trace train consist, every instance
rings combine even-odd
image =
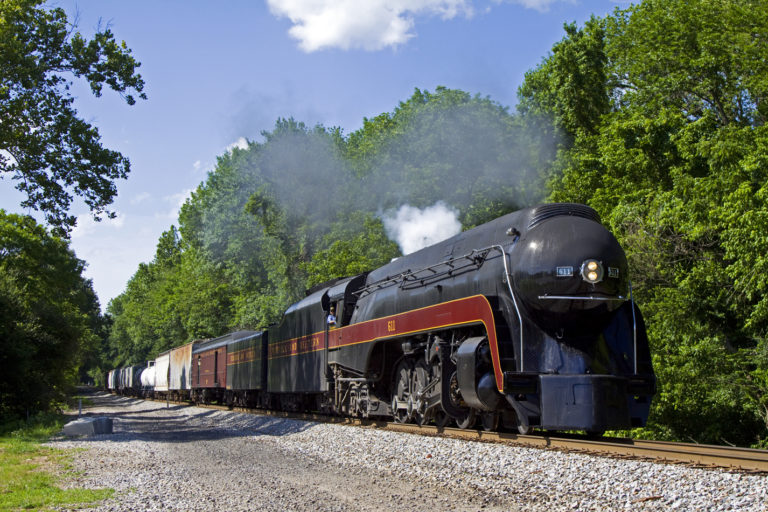
[[[593,433],[644,425],[656,386],[644,322],[632,299],[626,256],[613,235],[602,225],[595,210],[579,204],[546,204],[512,213],[401,258],[371,272],[330,282],[310,290],[305,298],[289,307],[279,324],[262,331],[239,331],[214,339],[190,343],[159,355],[145,367],[137,366],[113,370],[108,377],[108,387],[117,392],[295,411],[312,411],[369,418],[391,418],[399,422],[456,424],[460,427],[515,428],[524,433],[534,427],[550,430],[581,430]]]

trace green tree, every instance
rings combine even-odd
[[[77,381],[79,368],[87,352],[96,350],[100,342],[97,329],[101,322],[99,306],[90,281],[82,277],[84,262],[76,258],[65,240],[51,235],[30,217],[8,214],[0,209],[0,364],[4,370],[0,374],[0,415],[16,415],[28,411],[42,411],[62,402],[66,394]]]
[[[768,437],[765,304],[763,300],[766,283],[756,270],[766,265],[765,219],[766,147],[765,108],[768,74],[764,57],[768,52],[768,3],[764,1],[648,0],[600,20],[592,19],[580,30],[568,25],[565,37],[539,67],[528,74],[521,90],[521,114],[550,131],[560,133],[557,156],[550,162],[551,199],[587,202],[595,207],[626,248],[630,260],[635,296],[646,314],[660,389],[652,412],[651,431],[660,436],[709,442],[757,443]],[[578,55],[592,72],[583,74],[581,67],[563,61],[562,55]],[[581,92],[574,89],[584,77],[591,77]],[[586,95],[588,102],[571,100]]]
[[[113,367],[129,364],[139,364],[163,351],[182,344],[193,338],[216,337],[225,327],[230,316],[221,313],[227,310],[227,295],[211,294],[209,289],[219,290],[227,288],[219,279],[203,279],[200,274],[207,276],[207,264],[194,257],[195,251],[185,251],[177,229],[173,226],[161,235],[153,262],[142,263],[129,281],[125,291],[109,303],[108,312],[113,319],[110,334],[110,344],[114,349]],[[211,318],[200,321],[200,306]]]
[[[580,30],[575,23],[563,25],[567,36],[553,46],[551,54],[536,68],[526,73],[524,82],[519,89],[520,102],[518,106],[519,112],[526,116],[543,116],[550,119],[561,135],[571,142],[578,136],[597,132],[601,116],[610,110],[609,82],[606,72],[605,36],[604,21],[593,16]]]
[[[540,178],[532,164],[527,146],[528,140],[526,133],[506,108],[488,98],[473,96],[463,91],[439,87],[434,93],[417,89],[411,97],[392,112],[364,120],[363,128],[349,135],[345,154],[356,175],[361,178],[361,192],[351,196],[358,198],[357,208],[373,212],[394,208],[406,203],[424,208],[442,200],[459,210],[462,223],[467,228],[536,201],[543,196]]]
[[[145,99],[143,79],[136,71],[139,65],[124,42],[118,43],[109,29],[98,31],[90,41],[72,29],[62,8],[45,9],[43,0],[4,0],[0,6],[0,176],[8,174],[16,183],[16,188],[27,196],[21,205],[42,211],[48,223],[58,235],[66,235],[75,224],[75,217],[68,213],[74,194],[82,198],[97,219],[103,214],[111,218],[114,214],[106,209],[116,195],[115,180],[125,178],[129,172],[129,160],[119,153],[102,147],[98,130],[78,117],[70,90],[74,78],[85,79],[94,95],[100,96],[105,85],[123,96],[128,105],[134,104],[137,97]]]
[[[276,241],[267,235],[258,219],[246,211],[245,204],[262,183],[259,164],[262,157],[263,144],[251,144],[247,150],[236,149],[220,157],[215,168],[182,208],[179,220],[184,249],[182,261],[196,279],[227,284],[227,297],[231,307],[226,317],[222,319],[229,328],[254,328],[267,325],[278,319],[288,299],[282,295],[276,282],[282,280],[284,259]],[[186,300],[188,306],[200,310],[206,306],[194,304],[201,296],[189,294]],[[190,283],[193,276],[184,271]]]
[[[341,158],[340,147],[341,143],[339,131],[318,126],[312,129],[292,119],[280,119],[272,132],[264,132],[266,140],[259,151],[259,157],[250,171],[258,174],[258,184],[245,206],[245,210],[256,218],[274,249],[266,262],[270,271],[270,281],[284,296],[288,303],[303,298],[307,285],[306,264],[310,261],[322,236],[327,233],[333,220],[350,209],[345,203],[352,178]]]
[[[394,258],[402,255],[396,243],[388,239],[382,221],[369,214],[358,212],[350,217],[336,223],[328,234],[324,236],[319,249],[304,267],[308,275],[307,286],[311,287],[336,278],[352,276],[372,270],[389,262]]]
[[[529,149],[525,133],[506,109],[487,98],[474,97],[461,91],[440,88],[434,93],[418,91],[395,111],[365,122],[364,128],[344,138],[338,128],[310,127],[293,119],[278,119],[273,129],[263,133],[263,140],[220,156],[216,166],[181,209],[178,236],[162,235],[155,260],[141,266],[123,294],[111,303],[109,311],[115,317],[110,339],[121,363],[140,360],[170,344],[218,335],[237,328],[261,328],[279,320],[287,305],[304,297],[307,289],[319,283],[372,270],[400,254],[395,243],[387,239],[380,220],[381,211],[408,201],[423,207],[447,198],[461,207],[464,225],[471,226],[512,210],[520,203],[541,195],[540,181],[523,179],[534,174],[535,149]],[[174,262],[169,268],[159,264],[165,260]],[[175,333],[175,341],[162,331]],[[515,151],[527,151],[522,159]]]

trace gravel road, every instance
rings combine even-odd
[[[69,483],[78,486],[115,488],[116,496],[93,509],[103,511],[152,511],[156,510],[213,511],[263,510],[268,511],[478,511],[709,510],[768,511],[768,478],[636,461],[627,461],[492,444],[472,443],[336,425],[307,422],[138,400],[98,393],[92,396],[93,405],[84,409],[84,414],[113,417],[114,434],[72,439],[57,436],[49,445],[64,448],[87,448],[76,456],[74,468],[80,475]]]

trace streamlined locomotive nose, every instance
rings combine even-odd
[[[628,267],[625,254],[615,237],[599,223],[586,218],[571,216],[558,216],[540,223],[524,233],[510,254],[512,260],[514,289],[524,306],[541,328],[547,330],[554,325],[564,326],[574,334],[598,333],[612,312],[629,298]]]

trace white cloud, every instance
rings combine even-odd
[[[511,3],[522,5],[524,7],[536,10],[540,12],[545,12],[549,10],[550,5],[561,0],[507,0]],[[565,0],[569,1],[573,2],[573,0]]]
[[[472,16],[471,0],[267,0],[271,13],[276,16],[289,18],[293,24],[289,31],[290,35],[299,41],[301,49],[308,52],[329,48],[378,50],[403,44],[413,37],[414,19],[416,15],[437,15],[444,19],[451,19],[460,14]]]
[[[330,48],[375,50],[402,45],[415,36],[415,17],[420,16],[438,16],[445,20],[452,19],[459,15],[471,17],[473,13],[473,0],[267,0],[270,11],[278,18],[289,18],[293,25],[289,30],[289,34],[299,41],[299,47],[307,53]],[[510,3],[543,12],[548,11],[551,5],[557,2],[575,3],[575,0],[493,0],[495,4]],[[489,11],[491,7],[485,7],[485,13]]]
[[[130,204],[133,205],[139,204],[151,198],[153,196],[149,193],[147,192],[143,192],[139,194],[130,199]]]

